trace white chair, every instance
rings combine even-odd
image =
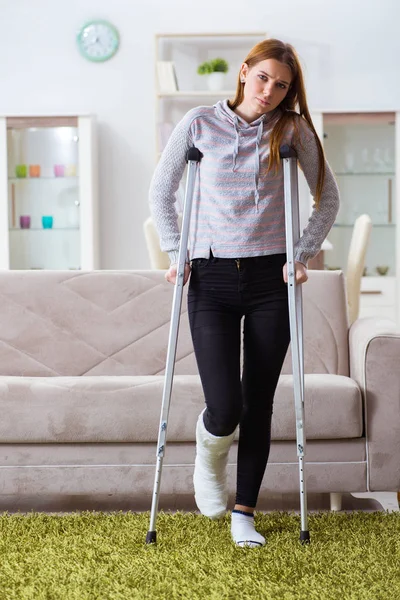
[[[357,319],[359,312],[361,285],[361,280],[365,265],[365,259],[371,231],[372,227],[372,221],[368,214],[362,214],[355,221],[348,256],[346,272],[346,283],[348,308],[349,326]]]
[[[160,243],[158,234],[152,218],[150,215],[143,224],[144,233],[148,252],[150,260],[151,269],[156,270],[167,270],[170,265],[168,254],[160,250]],[[182,215],[178,215],[178,225],[181,229]]]
[[[144,222],[143,227],[146,244],[150,260],[151,269],[161,269],[165,270],[168,269],[169,261],[167,253],[161,251],[160,246],[159,238],[158,234],[154,225],[153,219],[150,217]]]

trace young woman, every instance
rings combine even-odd
[[[235,544],[256,547],[265,544],[265,539],[254,528],[254,511],[269,455],[274,394],[290,339],[288,310],[283,175],[279,154],[279,147],[285,143],[294,147],[314,200],[314,206],[309,222],[295,248],[296,283],[307,282],[307,261],[316,255],[334,222],[339,206],[338,188],[315,130],[308,110],[301,66],[293,46],[274,39],[267,39],[257,44],[244,60],[239,73],[235,99],[190,110],[175,128],[156,168],[150,188],[151,211],[160,237],[161,249],[169,254],[171,265],[166,274],[167,281],[175,283],[180,237],[175,206],[175,195],[186,164],[185,157],[188,149],[195,145],[203,154],[194,191],[188,259],[185,269],[185,284],[190,275],[188,309],[192,338],[206,404],[197,422],[194,484],[196,504],[202,513],[212,518],[222,517],[227,507],[226,468],[229,450],[239,424],[236,503],[232,512],[231,533]],[[241,374],[241,323],[243,317],[243,369]]]

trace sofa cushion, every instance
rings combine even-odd
[[[157,442],[164,377],[158,376],[34,377],[4,376],[0,378],[0,443]],[[328,375],[305,375],[306,399],[306,434],[309,439],[357,438],[363,434],[361,391],[354,381],[344,376]],[[174,381],[168,426],[167,440],[178,442],[194,441],[196,420],[204,404],[203,395],[199,375],[176,375]],[[282,375],[278,385],[274,411],[272,435],[274,440],[287,440],[296,439],[292,375]]]
[[[345,280],[342,271],[316,271],[310,270],[308,282],[302,286],[303,292],[304,349],[304,367],[306,373],[349,375],[348,326],[347,307],[345,289]],[[290,347],[283,366],[282,373],[293,373]]]
[[[165,280],[163,271],[16,271],[0,271],[0,375],[45,376],[127,376],[162,375],[165,368],[172,300],[174,287]],[[304,304],[305,372],[349,375],[346,304],[343,273],[329,271],[309,271],[309,281],[303,286]],[[198,375],[188,323],[185,285],[177,351],[176,374]],[[290,350],[283,366],[283,373],[291,373]]]
[[[336,375],[329,375],[307,374],[305,378],[305,426],[306,436],[310,439],[325,439],[356,438],[363,435],[363,416],[362,395],[359,387],[355,381],[347,377]],[[275,400],[272,427],[272,438],[278,440],[290,440],[296,438],[296,428],[295,409],[293,393],[293,380],[291,375],[281,375],[277,389]]]
[[[46,376],[109,375],[152,375],[161,374],[165,367],[173,288],[165,279],[162,271],[73,271],[16,271],[0,272],[0,375]],[[183,302],[181,325],[177,351],[176,372],[198,374],[190,336],[185,302]]]

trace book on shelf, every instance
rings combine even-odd
[[[171,61],[157,61],[157,72],[158,84],[159,92],[164,93],[173,92],[178,91],[178,85],[174,63]]]

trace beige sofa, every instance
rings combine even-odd
[[[0,508],[14,509],[129,508],[135,510],[150,509],[173,286],[165,282],[162,271],[97,271],[93,272],[7,271],[0,272],[0,473]],[[348,331],[343,275],[339,272],[312,271],[304,292],[306,391],[306,469],[308,493],[374,493],[385,508],[393,507],[400,482],[400,337],[392,323],[373,319],[357,320]],[[192,348],[184,298],[159,508],[195,508],[192,484],[195,422],[204,402]],[[287,356],[277,392],[273,421],[273,441],[271,454],[260,496],[260,509],[272,494],[298,493],[299,482],[295,438],[295,419],[289,356]],[[235,445],[230,454],[229,477],[231,495],[235,487]]]

